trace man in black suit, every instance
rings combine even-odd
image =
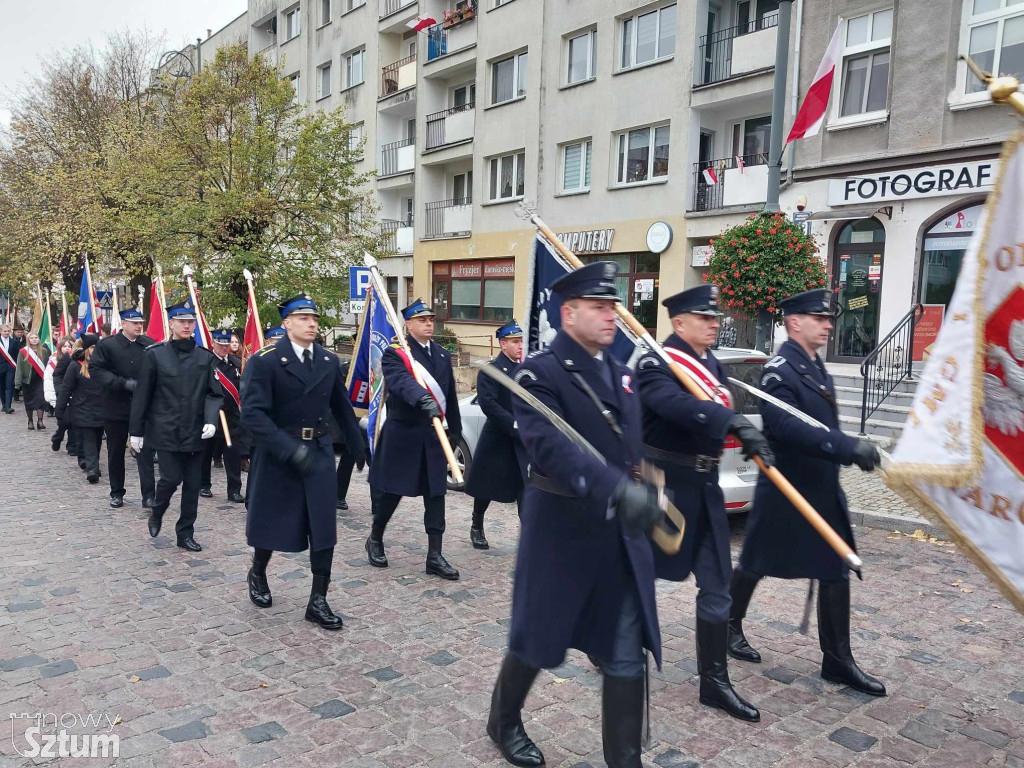
[[[202,471],[200,495],[207,498],[212,497],[211,483],[214,458],[218,449],[222,451],[223,463],[227,479],[227,499],[235,503],[244,503],[241,493],[241,448],[242,432],[240,422],[241,401],[240,397],[241,359],[230,353],[231,330],[222,328],[211,331],[213,346],[212,350],[216,358],[216,375],[225,395],[223,409],[232,445],[228,446],[221,423],[217,422],[217,434],[206,443]]]
[[[388,347],[382,358],[382,371],[387,389],[387,415],[369,472],[374,524],[365,545],[370,564],[376,567],[388,567],[382,536],[385,529],[403,496],[422,496],[424,500],[424,522],[429,541],[425,572],[456,581],[460,573],[446,561],[442,554],[442,541],[445,528],[445,504],[447,461],[432,424],[434,416],[445,422],[450,444],[457,444],[461,431],[461,421],[450,355],[444,348],[433,342],[435,315],[419,298],[403,310],[411,359],[397,346]],[[427,388],[420,385],[413,374],[413,366],[418,366]]]
[[[102,413],[107,444],[108,479],[110,487],[110,507],[121,508],[125,491],[125,451],[128,440],[128,430],[132,396],[136,386],[145,348],[155,343],[151,338],[143,334],[144,317],[137,309],[129,309],[120,313],[122,327],[119,333],[101,339],[94,348],[89,367],[92,375],[104,390]],[[136,455],[144,507],[151,507],[155,493],[154,454],[152,448],[145,448]]]
[[[22,344],[12,333],[11,325],[3,324],[0,328],[0,398],[3,412],[7,414],[15,413],[12,404],[13,400],[15,375],[17,360]]]

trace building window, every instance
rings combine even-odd
[[[454,205],[464,205],[472,202],[472,170],[467,172],[457,173],[452,176],[452,197]]]
[[[331,63],[326,63],[317,68],[317,99],[323,99],[331,94]]]
[[[660,263],[660,255],[649,252],[621,253],[586,255],[580,257],[583,262],[590,263],[597,261],[614,261],[618,266],[618,273],[615,282],[617,294],[623,303],[641,323],[647,329],[652,333],[656,332],[659,295]]]
[[[285,13],[285,41],[291,40],[299,35],[301,31],[300,17],[301,8],[297,6]]]
[[[504,323],[513,318],[515,259],[489,259],[483,261],[435,262],[432,267],[433,281],[434,310],[442,319],[473,322]]]
[[[498,104],[525,96],[526,88],[527,53],[525,52],[492,63],[492,104]]]
[[[982,70],[1020,77],[1024,74],[1024,5],[1018,0],[965,0],[965,6],[969,6],[968,29],[968,54]],[[985,92],[986,86],[967,70],[966,93]]]
[[[365,49],[359,49],[343,56],[345,76],[345,81],[344,88],[350,88],[358,85],[364,82],[364,67]]]
[[[358,152],[361,156],[362,152],[361,153],[364,137],[364,124],[360,122],[351,126],[348,132],[348,148],[350,152]]]
[[[385,287],[392,307],[399,307],[398,300],[398,288],[399,278],[396,276],[385,276]]]
[[[843,49],[841,95],[839,101],[839,118],[882,112],[886,109],[890,58],[890,49],[893,12],[891,8],[846,20],[846,30]]]
[[[925,234],[920,270],[920,282],[919,301],[926,305],[949,305],[964,258],[972,237],[977,229],[984,207],[983,202],[944,214],[935,221]]]
[[[744,158],[744,163],[749,165],[761,162],[767,162],[767,154],[769,150],[770,142],[771,116],[750,118],[732,125],[732,154],[734,158],[739,156]],[[763,156],[764,160],[758,159]]]
[[[593,78],[595,74],[595,52],[596,30],[592,29],[582,34],[568,38],[566,50],[567,67],[566,78],[566,84],[573,84]]]
[[[320,25],[322,26],[331,22],[332,18],[332,10],[333,0],[320,0]]]
[[[562,193],[586,192],[590,190],[591,169],[592,141],[588,140],[563,145],[562,162]]]
[[[671,4],[650,12],[642,13],[623,19],[621,25],[620,68],[626,69],[672,56],[674,52],[676,33],[676,4]]]
[[[648,126],[620,133],[617,139],[617,168],[616,183],[620,185],[638,184],[668,177],[670,128],[668,124]]]
[[[366,0],[346,0],[347,4],[347,11],[351,11],[361,6],[365,5]]]
[[[301,78],[300,73],[297,72],[287,78],[294,90],[292,102],[295,106],[301,104]]]
[[[525,152],[519,152],[496,157],[490,159],[490,172],[489,199],[492,203],[519,199],[524,196],[524,178]]]

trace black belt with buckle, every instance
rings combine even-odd
[[[290,428],[284,429],[285,433],[291,436],[307,441],[320,437],[329,433],[329,426],[322,422],[314,427]]]
[[[548,477],[535,472],[531,470],[529,477],[530,484],[542,491],[565,497],[576,498],[577,496],[567,490],[560,484]]]
[[[720,461],[719,457],[704,455],[683,454],[666,451],[644,444],[644,452],[646,456],[659,461],[691,469],[699,473],[710,473],[717,472]]]

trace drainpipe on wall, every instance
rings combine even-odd
[[[798,101],[799,97],[799,72],[801,53],[802,19],[802,12],[803,0],[796,0],[795,36],[793,56],[791,104],[790,109],[790,117],[795,116],[799,107]],[[786,189],[794,182],[795,153],[796,142],[790,142],[788,149],[787,177],[780,189]]]

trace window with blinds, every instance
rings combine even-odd
[[[583,141],[570,143],[563,146],[563,156],[562,193],[574,193],[590,191],[592,142],[588,139]]]

